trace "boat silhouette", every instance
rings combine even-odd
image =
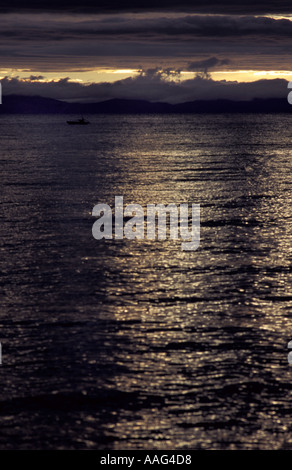
[[[89,124],[89,121],[85,120],[82,116],[82,118],[77,120],[78,121],[67,121],[68,124],[75,125],[84,125]]]

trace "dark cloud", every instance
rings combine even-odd
[[[292,39],[292,21],[285,19],[277,19],[265,17],[220,15],[186,15],[172,16],[158,15],[147,17],[120,15],[105,16],[88,18],[81,16],[77,19],[71,16],[62,19],[56,15],[47,15],[45,22],[41,21],[40,15],[25,15],[25,23],[20,16],[10,15],[0,18],[0,34],[6,42],[13,41],[40,41],[91,40],[105,38],[112,41],[121,38],[132,40],[141,38],[145,41],[160,38],[206,38],[210,37],[225,38],[233,37],[238,38],[285,38]]]
[[[27,69],[35,75],[44,74],[49,71],[65,73],[78,69],[96,69],[101,67],[118,68],[136,68],[141,63],[145,69],[158,66],[175,70],[201,70],[206,73],[210,68],[220,70],[233,68],[248,70],[291,70],[292,20],[250,15],[246,16],[230,15],[227,7],[222,15],[205,15],[168,11],[152,13],[148,12],[139,14],[127,13],[124,2],[120,13],[110,14],[72,15],[72,13],[57,14],[46,11],[46,2],[41,14],[36,9],[34,14],[12,14],[0,15],[0,60],[2,68]],[[203,2],[193,2],[199,7]],[[209,7],[214,4],[206,2]],[[28,6],[33,4],[28,0]],[[233,3],[238,7],[239,3]]]
[[[228,59],[219,59],[215,57],[212,57],[207,59],[199,61],[194,61],[189,63],[187,69],[190,71],[202,71],[206,73],[211,68],[218,66],[230,64],[230,60]]]
[[[223,0],[219,2],[215,0],[151,0],[141,0],[138,7],[136,1],[132,0],[123,0],[122,2],[118,0],[82,0],[70,0],[65,1],[53,0],[46,0],[41,2],[36,0],[28,0],[24,2],[23,0],[5,0],[1,2],[0,11],[4,12],[41,11],[72,12],[76,13],[85,12],[98,13],[107,12],[150,11],[169,11],[173,10],[180,11],[187,11],[203,13],[212,13],[249,14],[278,13],[292,13],[292,6],[290,0],[280,0],[276,2],[275,0],[244,0]]]
[[[248,100],[255,98],[287,97],[287,81],[282,79],[264,80],[247,83],[242,83],[222,81],[216,81],[199,76],[189,80],[180,81],[176,80],[169,80],[169,72],[156,69],[141,72],[136,78],[129,78],[111,83],[83,84],[71,82],[68,78],[56,81],[44,82],[4,78],[2,84],[3,96],[10,94],[33,95],[38,95],[68,101],[98,102],[113,98],[136,99],[145,99],[151,101],[157,101],[173,103],[178,103],[200,99],[212,100],[217,99]]]
[[[41,75],[31,75],[27,78],[24,78],[24,80],[28,80],[27,79],[31,81],[36,81],[43,80],[45,77]]]
[[[129,14],[89,16],[63,16],[48,13],[44,15],[36,14],[17,15],[13,14],[0,16],[0,61],[3,68],[22,68],[29,69],[35,74],[44,73],[48,71],[68,71],[76,69],[104,67],[137,68],[137,64],[142,64],[144,68],[160,66],[176,69],[204,70],[212,67],[217,69],[230,68],[230,64],[238,69],[291,70],[292,21],[265,17],[216,15],[156,14],[139,15]],[[218,62],[214,63],[213,56]]]
[[[82,72],[90,69],[95,70],[99,68],[138,69],[142,67],[147,68],[154,68],[158,66],[175,70],[187,70],[191,62],[203,62],[213,56],[223,60],[230,60],[229,64],[223,65],[216,65],[212,70],[232,69],[243,70],[291,70],[291,41],[287,40],[274,42],[268,41],[259,42],[254,40],[238,42],[215,39],[214,40],[186,41],[154,41],[150,42],[136,41],[118,41],[114,42],[101,40],[97,41],[66,41],[47,43],[36,43],[21,42],[4,46],[0,44],[0,56],[1,68],[24,69],[35,75],[41,75],[51,72],[69,75],[72,71],[80,73],[80,79],[82,79]]]

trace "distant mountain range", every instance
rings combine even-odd
[[[292,113],[292,107],[286,99],[277,98],[261,99],[258,98],[251,101],[236,101],[219,99],[217,100],[200,100],[178,104],[173,104],[158,102],[150,102],[142,100],[113,99],[97,103],[70,103],[45,97],[35,96],[8,95],[3,97],[0,107],[0,114],[76,114],[80,115],[97,114],[143,114],[150,113],[159,114],[182,113],[191,113],[195,114],[200,113]]]

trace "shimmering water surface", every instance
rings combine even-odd
[[[292,232],[291,158],[292,154],[292,116],[288,115],[239,115],[92,116],[90,126],[67,126],[67,116],[0,116],[1,198],[1,293],[0,340],[2,344],[2,364],[0,368],[0,449],[292,449],[292,370],[287,359],[287,344],[292,338],[291,242]],[[196,252],[182,252],[180,240],[95,240],[91,232],[94,219],[91,214],[94,205],[103,202],[113,206],[115,195],[123,195],[125,204],[194,203],[201,205],[201,244]]]

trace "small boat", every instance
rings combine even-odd
[[[84,125],[89,124],[89,121],[85,120],[82,116],[82,118],[76,121],[67,121],[68,124],[75,125]]]

